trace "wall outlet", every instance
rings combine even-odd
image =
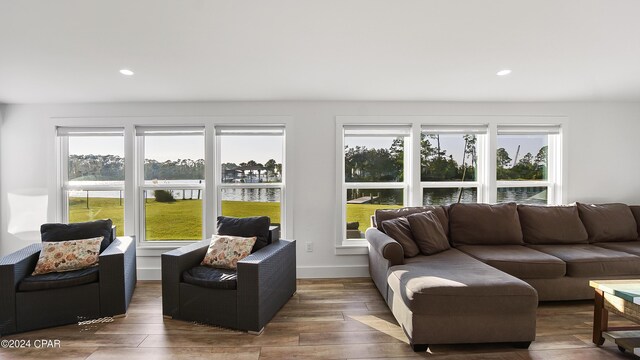
[[[307,241],[306,244],[306,252],[313,252],[313,242],[311,241]]]

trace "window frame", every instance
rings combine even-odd
[[[136,140],[135,128],[139,126],[205,126],[205,162],[206,167],[204,196],[208,199],[205,203],[207,214],[203,221],[205,232],[204,238],[210,238],[216,231],[216,218],[218,213],[215,199],[216,195],[215,186],[205,186],[214,183],[218,173],[214,161],[216,156],[215,127],[270,126],[284,127],[288,132],[293,124],[293,117],[288,115],[208,115],[206,116],[137,116],[53,117],[48,132],[48,146],[55,150],[50,153],[51,166],[47,170],[54,175],[55,181],[49,182],[48,189],[49,198],[56,200],[50,202],[49,213],[53,221],[63,222],[63,196],[61,171],[63,171],[63,143],[57,135],[57,127],[89,129],[106,128],[124,128],[125,181],[124,190],[124,235],[135,238],[138,257],[159,257],[163,252],[192,243],[197,241],[184,241],[176,242],[162,241],[140,242],[140,203],[138,189],[138,179],[140,171],[138,164],[138,146]],[[289,180],[281,194],[285,209],[282,215],[281,238],[293,235],[293,212],[289,211],[293,204],[292,190],[295,184]],[[285,137],[285,151],[283,155],[283,178],[290,179],[289,168],[284,165],[293,158],[292,147],[287,146]]]
[[[344,184],[344,138],[343,127],[348,126],[368,125],[375,126],[410,126],[410,149],[405,145],[405,179],[407,183],[404,200],[405,206],[423,206],[423,188],[464,187],[473,187],[468,184],[474,184],[478,190],[478,203],[496,203],[498,184],[496,170],[497,133],[499,126],[516,128],[541,129],[549,126],[560,130],[554,140],[554,160],[551,160],[551,149],[549,149],[548,172],[554,175],[553,192],[554,203],[559,204],[566,203],[567,191],[565,187],[567,176],[568,153],[566,147],[566,137],[569,130],[569,119],[565,116],[507,115],[429,115],[363,116],[335,116],[336,156],[336,191],[337,196],[335,254],[340,255],[366,254],[368,245],[366,240],[346,240],[346,192]],[[485,126],[488,130],[483,140],[478,140],[478,173],[475,182],[422,182],[420,154],[421,146],[419,139],[424,127],[460,128],[478,126]],[[523,187],[524,182],[518,182],[519,187]],[[537,180],[534,185],[542,186]],[[406,158],[410,151],[410,159]],[[501,187],[506,183],[500,182]],[[369,186],[373,183],[364,183]]]
[[[209,216],[213,216],[207,206],[207,194],[206,189],[207,173],[211,171],[209,167],[211,160],[207,158],[206,144],[207,134],[205,125],[169,125],[153,126],[141,125],[135,126],[136,166],[135,177],[136,189],[135,198],[137,202],[136,212],[135,210],[137,229],[136,234],[140,245],[144,247],[177,247],[194,242],[196,242],[206,238],[207,231],[206,220]],[[183,184],[168,184],[150,185],[146,183],[144,168],[145,162],[145,142],[146,136],[165,136],[169,137],[178,135],[182,132],[189,132],[191,135],[202,130],[202,138],[204,147],[205,173],[205,184],[195,184],[191,185]],[[153,191],[156,190],[202,190],[202,239],[146,240],[146,220],[145,191]],[[139,129],[142,131],[150,131],[150,135],[142,134],[137,134]],[[199,134],[190,136],[201,136]]]
[[[125,128],[121,126],[106,127],[106,126],[95,127],[85,126],[55,126],[56,158],[56,169],[57,173],[56,180],[56,201],[60,210],[56,216],[56,220],[63,223],[69,223],[69,191],[122,191],[126,203],[127,196],[125,186],[127,172],[126,167],[127,158],[125,148]],[[84,137],[97,136],[95,137],[114,136],[123,138],[123,146],[125,173],[125,178],[122,185],[69,185],[69,137],[73,136]],[[126,207],[123,207],[123,216],[126,220]]]
[[[286,140],[287,134],[285,125],[268,125],[244,124],[246,125],[224,125],[216,126],[215,131],[215,148],[216,158],[215,162],[216,170],[215,184],[216,202],[216,217],[222,215],[222,196],[221,194],[223,189],[280,189],[280,223],[281,231],[287,228],[287,211],[286,196],[287,152]],[[221,136],[256,136],[254,135],[275,136],[282,136],[282,166],[280,182],[274,183],[223,183],[221,171],[222,163],[222,145],[220,139]],[[227,135],[222,131],[228,131]]]

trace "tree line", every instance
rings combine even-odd
[[[421,181],[475,181],[478,158],[477,153],[477,137],[473,135],[462,135],[462,159],[454,159],[452,154],[448,154],[446,149],[442,148],[439,134],[421,134]],[[369,148],[365,146],[345,147],[345,178],[347,182],[402,182],[404,175],[404,140],[396,137],[389,148]],[[512,160],[505,148],[498,148],[497,153],[497,178],[501,180],[535,180],[544,179],[547,171],[547,145],[540,149],[535,157],[529,152],[516,161]]]
[[[117,155],[69,155],[69,180],[102,181],[109,181],[124,180],[124,158]],[[205,159],[187,159],[169,160],[162,162],[152,159],[145,159],[144,169],[145,179],[177,180],[194,179],[204,179],[205,169]],[[273,159],[269,159],[264,165],[252,160],[238,164],[232,163],[222,163],[222,170],[237,170],[250,177],[258,174],[266,176],[278,176],[282,170],[282,164],[278,163]]]

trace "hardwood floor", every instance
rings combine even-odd
[[[395,359],[410,358],[518,360],[535,359],[632,359],[633,355],[620,353],[614,343],[607,342],[600,349],[591,344],[592,301],[547,303],[541,304],[538,311],[537,338],[528,350],[516,349],[507,344],[497,344],[433,346],[428,353],[413,353],[405,337],[370,279],[354,279],[299,280],[297,293],[276,316],[261,335],[257,336],[236,331],[163,318],[161,312],[161,282],[139,282],[127,316],[94,323],[71,325],[19,334],[1,339],[21,339],[34,341],[38,339],[60,340],[61,346],[57,348],[0,349],[0,359],[120,359],[125,360],[186,359],[190,360],[207,359],[244,360],[267,359]],[[619,317],[611,316],[610,325],[630,324]]]

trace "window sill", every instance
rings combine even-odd
[[[178,248],[184,246],[197,242],[198,241],[183,241],[179,242],[171,241],[164,242],[159,240],[157,244],[150,242],[138,243],[136,251],[136,255],[139,257],[157,257],[164,253]]]
[[[368,241],[364,240],[347,240],[343,241],[341,245],[337,245],[335,249],[335,255],[364,255],[368,254]]]

